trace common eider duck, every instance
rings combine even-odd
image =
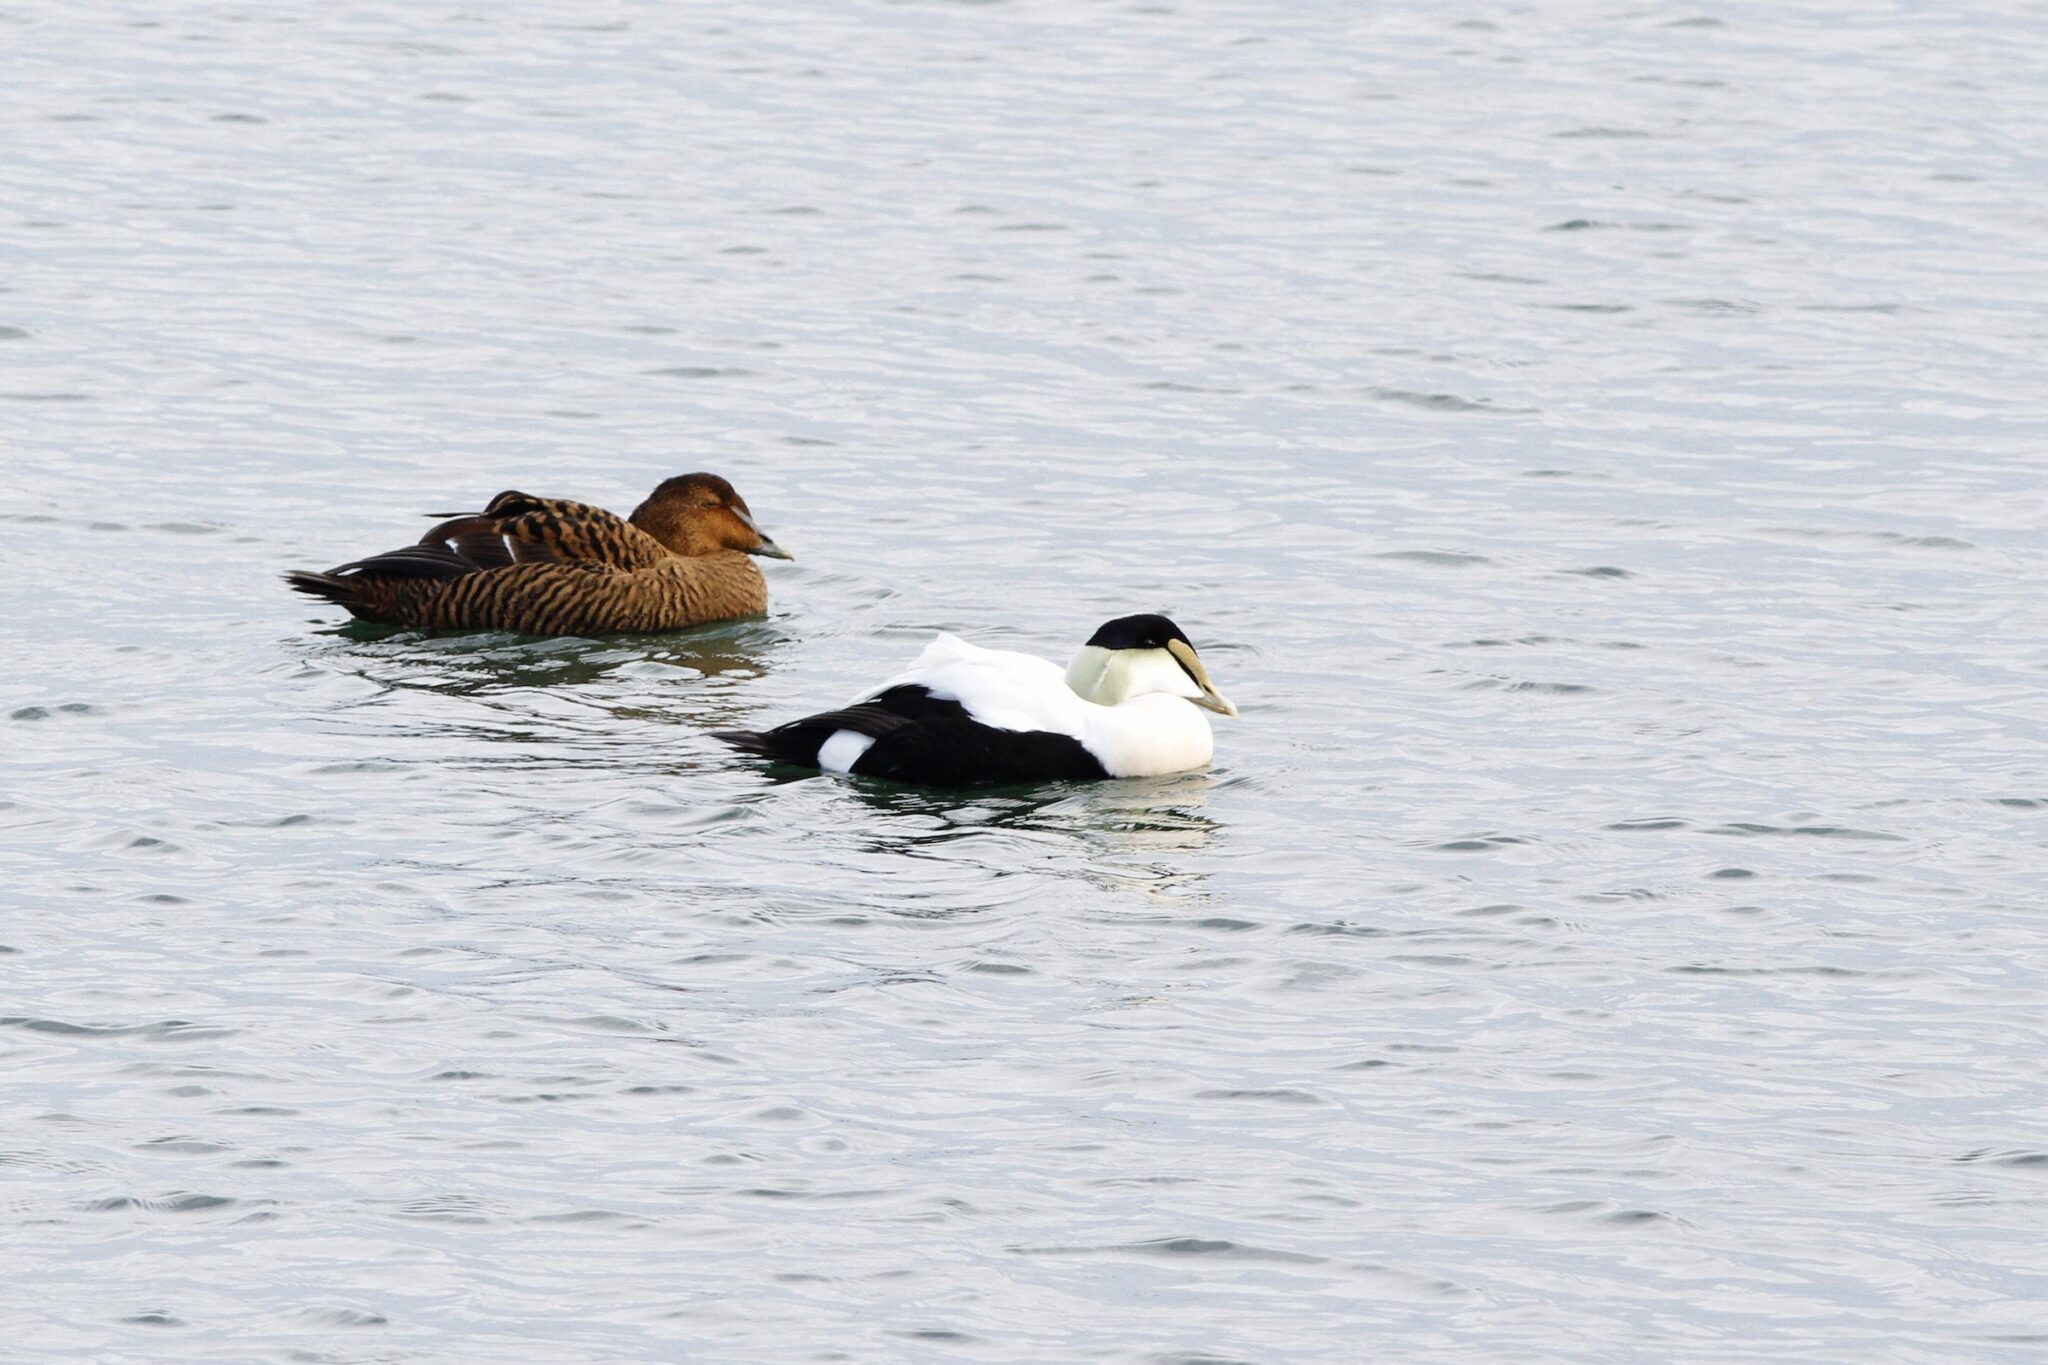
[[[1109,621],[1097,630],[1067,668],[1024,653],[980,647],[941,633],[903,673],[862,694],[846,707],[759,731],[717,731],[714,736],[741,750],[786,764],[932,786],[962,786],[1152,776],[1204,767],[1211,759],[1214,739],[1200,708],[1235,717],[1236,707],[1216,690],[1188,637],[1164,615],[1135,615]]]
[[[284,576],[293,589],[339,604],[362,620],[402,626],[443,629],[500,629],[547,636],[665,631],[706,622],[761,614],[768,604],[765,578],[749,556],[793,558],[759,530],[743,498],[720,476],[700,472],[667,479],[625,519],[595,506],[507,491],[499,494],[479,513],[459,515],[430,529],[415,545],[358,560],[321,573],[294,570]]]

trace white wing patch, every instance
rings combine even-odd
[[[907,670],[863,694],[861,701],[894,687],[908,685],[922,686],[935,697],[959,701],[977,722],[1009,731],[1049,731],[1080,737],[1090,705],[1067,686],[1063,670],[1056,664],[1021,652],[981,648],[949,634],[940,634],[925,648]]]
[[[842,729],[836,732],[819,747],[817,765],[824,770],[844,773],[850,772],[852,767],[874,742],[874,738],[849,730]]]

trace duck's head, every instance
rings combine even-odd
[[[696,473],[666,479],[634,511],[629,520],[678,555],[694,557],[730,550],[782,559],[794,558],[759,529],[745,501],[724,478],[708,473]]]
[[[1237,707],[1215,689],[1193,645],[1176,624],[1160,614],[1126,616],[1104,623],[1075,656],[1066,673],[1066,682],[1075,693],[1098,704],[1113,706],[1135,696],[1158,692],[1183,697],[1197,706],[1228,716],[1236,716]]]

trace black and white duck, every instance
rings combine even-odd
[[[716,732],[716,737],[744,751],[785,764],[933,786],[960,786],[1154,776],[1201,768],[1213,757],[1213,735],[1202,709],[1235,717],[1236,707],[1216,690],[1186,633],[1163,615],[1121,617],[1101,625],[1066,667],[1020,652],[980,647],[945,633],[933,640],[905,671],[844,706],[765,730]]]

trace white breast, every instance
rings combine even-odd
[[[1113,707],[1091,706],[1086,732],[1079,737],[1112,777],[1140,777],[1161,775],[1205,767],[1213,757],[1213,732],[1203,713],[1183,698],[1155,693],[1129,699]]]

